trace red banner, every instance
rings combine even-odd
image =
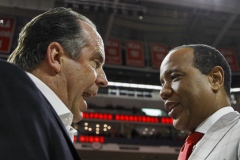
[[[122,64],[122,60],[121,47],[120,40],[116,39],[109,39],[107,43],[105,48],[106,56],[106,63],[109,64],[118,64],[118,65]]]
[[[239,67],[235,53],[233,48],[227,47],[221,47],[217,49],[223,54],[223,55],[226,59],[232,71],[236,71],[239,70]]]
[[[158,69],[159,69],[161,64],[163,60],[167,54],[168,52],[168,48],[167,46],[163,44],[151,43],[150,46],[152,58],[152,67]]]
[[[9,53],[11,48],[12,41],[15,27],[15,18],[4,17],[0,16],[0,53]]]
[[[126,64],[132,66],[145,66],[144,61],[143,49],[143,45],[142,42],[138,41],[126,40]]]

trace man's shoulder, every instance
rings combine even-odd
[[[1,70],[0,71],[1,79],[8,78],[14,79],[18,79],[20,82],[22,78],[23,80],[28,82],[25,82],[31,84],[31,82],[30,78],[29,78],[24,70],[14,64],[8,62],[4,60],[1,60],[0,58],[0,66]],[[16,83],[18,82],[17,80]]]
[[[7,62],[6,60],[0,59],[0,66],[4,66],[9,68],[6,69],[14,69],[21,70],[19,67],[14,64]],[[4,70],[0,70],[3,71],[4,71]],[[5,71],[6,71],[7,70],[5,70]]]
[[[29,111],[29,112],[33,114],[35,113],[30,111],[38,111],[39,116],[42,110],[45,113],[50,113],[49,111],[49,107],[50,105],[33,82],[29,77],[24,70],[15,65],[3,60],[0,60],[0,90],[1,88],[0,96],[1,104],[6,106],[10,110],[15,110],[19,109],[24,113]],[[2,110],[4,109],[3,107]]]

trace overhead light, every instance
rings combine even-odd
[[[143,18],[143,13],[144,15],[143,11],[139,11],[138,14],[139,21],[140,20],[144,19]]]
[[[159,85],[160,86],[155,85],[139,84],[131,83],[115,82],[108,82],[108,86],[122,87],[131,88],[147,89],[154,90],[159,90],[159,91],[163,88]],[[231,92],[240,92],[240,88],[231,88]]]
[[[162,116],[162,111],[159,109],[146,108],[142,108],[141,111],[143,111],[146,115],[151,116]]]
[[[240,88],[231,88],[231,92],[240,92]]]
[[[147,89],[157,90],[161,90],[162,87],[160,86],[153,85],[139,84],[129,83],[115,82],[108,82],[108,86],[124,87],[131,88]]]
[[[232,104],[236,104],[237,102],[235,98],[235,95],[233,94],[231,94],[231,102]]]

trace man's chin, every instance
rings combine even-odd
[[[176,129],[181,130],[182,129],[182,125],[179,123],[179,119],[173,119],[173,125]]]
[[[80,111],[79,115],[75,116],[74,115],[73,122],[76,123],[82,120],[83,118],[83,113],[81,112]]]

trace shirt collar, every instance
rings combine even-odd
[[[228,107],[224,107],[220,109],[214,113],[199,125],[196,130],[198,132],[204,133],[205,134],[216,121],[224,115],[228,113],[232,112],[235,110],[230,106],[226,106]]]
[[[26,72],[27,74],[35,84],[37,87],[42,93],[52,106],[60,118],[66,129],[69,134],[70,137],[73,142],[74,136],[77,132],[71,125],[72,123],[73,118],[73,114],[71,112],[67,107],[59,98],[48,86],[35,76],[32,74],[28,72]]]
[[[58,97],[48,86],[35,76],[32,74],[27,72],[27,73],[32,80],[35,84],[37,87],[42,93],[53,107],[55,111],[56,111],[59,116],[61,116],[67,114],[72,114],[68,108],[66,106]]]

